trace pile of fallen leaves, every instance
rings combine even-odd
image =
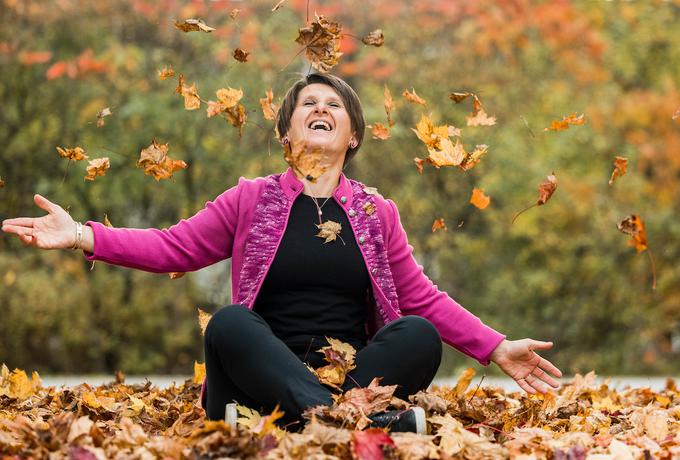
[[[337,396],[333,407],[316,407],[307,412],[309,421],[301,432],[288,433],[275,424],[282,414],[279,410],[263,415],[244,407],[239,407],[240,418],[235,428],[220,421],[208,421],[198,403],[200,386],[191,379],[179,386],[159,389],[150,383],[126,385],[121,374],[111,383],[95,387],[85,384],[69,388],[44,387],[35,372],[30,379],[23,370],[10,371],[4,365],[0,373],[0,454],[5,458],[71,458],[75,459],[146,458],[198,459],[202,458],[335,459],[441,459],[452,458],[473,459],[528,458],[543,459],[671,459],[680,457],[680,392],[670,379],[662,392],[653,392],[648,387],[615,391],[605,383],[598,384],[593,373],[577,376],[555,393],[530,396],[487,386],[471,385],[474,373],[471,369],[465,372],[455,387],[433,387],[429,392],[421,392],[404,401],[393,396],[395,386],[380,386],[377,380],[365,388],[356,388]],[[391,433],[381,429],[368,427],[367,416],[386,409],[403,409],[417,404],[427,412],[428,434]]]

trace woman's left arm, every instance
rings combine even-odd
[[[413,256],[413,248],[408,242],[406,233],[401,223],[396,205],[390,200],[386,200],[388,207],[386,245],[391,269],[402,313],[406,315],[417,315],[426,318],[436,327],[445,343],[478,360],[481,364],[488,365],[492,360],[507,374],[516,380],[520,386],[528,392],[545,391],[541,381],[553,386],[558,385],[544,370],[561,377],[560,371],[545,359],[538,356],[532,349],[551,348],[544,343],[526,339],[515,341],[505,340],[505,336],[486,325],[477,317],[459,304],[445,292],[440,290],[426,275]]]

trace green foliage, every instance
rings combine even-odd
[[[386,84],[398,104],[389,141],[372,140],[368,130],[363,147],[346,172],[396,201],[418,260],[437,284],[490,325],[515,338],[553,339],[556,349],[546,355],[566,372],[595,370],[600,373],[679,372],[680,368],[670,340],[680,338],[680,225],[677,220],[680,125],[670,117],[680,106],[680,54],[675,44],[680,37],[680,12],[668,2],[571,4],[557,1],[517,6],[517,2],[347,2],[312,2],[311,10],[329,14],[357,37],[380,26],[386,35],[386,46],[374,49],[347,38],[337,74],[347,79],[360,94],[368,123],[386,122],[381,99]],[[297,54],[296,31],[305,22],[305,2],[292,2],[273,14],[270,2],[249,2],[234,22],[223,2],[129,2],[78,2],[77,8],[32,2],[33,9],[7,6],[0,58],[0,143],[0,175],[7,183],[0,191],[0,217],[40,215],[31,198],[37,192],[69,209],[75,220],[102,220],[105,212],[115,226],[163,228],[191,215],[243,176],[254,177],[285,169],[270,121],[263,120],[257,100],[272,86],[276,100],[308,65]],[[201,284],[202,271],[177,280],[97,263],[92,271],[80,254],[26,250],[15,240],[0,238],[0,360],[13,366],[68,372],[185,372],[202,351],[194,308],[213,310],[230,301],[222,286]],[[469,172],[428,167],[419,176],[411,160],[427,152],[410,129],[422,114],[463,129],[462,139],[467,149],[484,142],[490,153]],[[204,108],[185,112],[174,79],[158,80],[157,71],[169,64],[208,101],[221,86],[242,87],[249,120],[242,137],[223,119],[206,119]],[[190,167],[158,183],[134,166],[139,153],[154,138],[170,144],[170,156],[186,161]],[[631,212],[644,218],[657,269],[657,291],[651,289],[650,259],[625,245],[628,238],[616,231],[616,223]],[[91,157],[110,156],[111,168],[105,177],[83,181],[85,164],[70,164],[58,156],[54,147],[82,146]],[[88,47],[109,70],[47,80],[46,73],[55,62],[75,59]],[[499,119],[493,127],[465,127],[470,102],[456,105],[447,98],[450,91],[477,92],[489,114]],[[537,200],[537,186],[554,170],[560,185],[549,203],[526,212],[511,226],[512,214]],[[217,32],[184,34],[171,26],[174,18],[203,17]],[[561,132],[543,132],[552,119],[584,111],[589,123]],[[611,187],[607,183],[616,154],[630,158],[629,172]],[[484,189],[493,202],[482,212],[467,203],[473,186]],[[22,65],[21,51],[52,51],[49,63]],[[412,86],[428,103],[427,107],[408,105],[399,94]],[[470,362],[463,355],[448,353],[442,373]],[[230,54],[239,45],[252,53],[248,64],[237,63]],[[95,113],[109,105],[113,111],[103,128],[96,128]],[[431,233],[431,221],[444,216],[450,231]]]

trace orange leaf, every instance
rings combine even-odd
[[[435,219],[432,225],[432,232],[434,232],[437,230],[441,229],[445,231],[448,231],[448,229],[443,218],[438,218],[436,219]]]
[[[672,118],[673,120],[680,119],[680,107],[672,116]]]
[[[185,272],[169,272],[168,275],[170,278],[171,279],[178,279],[182,277],[187,273]]]
[[[157,181],[171,178],[174,172],[180,169],[185,169],[187,166],[184,161],[171,159],[167,154],[168,150],[168,143],[159,145],[154,137],[151,145],[140,152],[140,158],[137,163],[137,166],[143,168],[145,174],[153,177]]]
[[[485,195],[483,190],[477,188],[473,188],[472,194],[470,199],[470,203],[481,210],[485,209],[489,205],[491,200],[489,196]]]
[[[173,77],[175,75],[175,71],[170,67],[166,66],[162,69],[158,71],[159,78],[162,80]]]
[[[367,127],[372,129],[372,135],[374,139],[386,140],[390,137],[390,133],[388,128],[378,122],[373,125],[367,125]]]
[[[417,169],[419,174],[422,174],[423,170],[423,164],[426,161],[418,157],[415,157],[413,160]]]
[[[387,120],[389,127],[393,127],[395,123],[391,118],[391,113],[395,108],[393,99],[389,90],[386,85],[384,88],[384,108],[387,115]]]
[[[26,51],[19,53],[18,59],[22,64],[27,66],[31,65],[40,64],[44,63],[48,61],[52,58],[52,52],[48,51]]]
[[[288,164],[305,176],[310,182],[315,182],[318,177],[326,171],[329,165],[324,161],[326,159],[321,148],[315,148],[311,150],[307,149],[305,141],[298,141],[291,147],[290,143],[284,145],[284,158]]]
[[[273,102],[273,93],[271,88],[266,91],[266,98],[260,98],[259,100],[263,113],[265,119],[270,120],[275,120],[278,109],[276,105]]]
[[[337,63],[339,58],[343,53],[340,52],[340,47],[342,26],[338,23],[327,19],[322,15],[317,15],[315,20],[310,26],[304,27],[299,29],[299,34],[295,41],[305,47],[306,55],[313,67],[322,72],[327,72],[333,68]]]
[[[634,247],[638,253],[645,251],[648,248],[647,243],[647,236],[642,219],[637,215],[633,214],[625,218],[617,224],[617,228],[622,232],[631,236],[631,240],[629,240],[629,245]]]
[[[104,157],[88,161],[89,164],[86,169],[87,175],[86,173],[85,180],[95,181],[93,180],[98,176],[104,176],[109,168],[110,166],[109,157]]]
[[[195,31],[201,31],[209,33],[217,29],[215,29],[206,25],[202,19],[187,19],[182,22],[178,21],[174,23],[175,27],[181,30],[185,33]]]
[[[544,129],[545,132],[551,130],[556,131],[560,131],[568,129],[570,125],[583,125],[586,123],[585,114],[582,114],[578,116],[575,113],[570,115],[562,118],[562,120],[553,120],[550,127]]]
[[[415,90],[412,87],[412,92],[407,91],[409,90],[404,90],[402,94],[403,97],[407,99],[407,101],[415,104],[426,105],[426,101],[416,94]]]
[[[178,78],[179,82],[175,90],[176,93],[180,94],[184,97],[185,101],[185,110],[194,110],[199,108],[201,103],[199,95],[197,94],[195,82],[192,86],[186,86],[184,83],[184,79],[183,74],[180,74]]]
[[[542,205],[546,203],[551,197],[555,191],[557,187],[557,181],[556,177],[553,172],[552,174],[547,176],[546,181],[539,185],[539,198],[536,205]]]
[[[198,313],[198,320],[201,336],[205,336],[205,331],[209,322],[212,317],[212,315],[199,308],[197,309]]]
[[[610,187],[612,185],[617,177],[620,177],[626,174],[628,162],[627,158],[619,156],[616,156],[614,162],[614,170],[612,171],[609,183]]]
[[[56,147],[57,150],[61,157],[68,158],[74,161],[80,161],[88,158],[84,151],[81,147],[68,148],[64,149],[60,147]]]

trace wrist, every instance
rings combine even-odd
[[[505,352],[508,343],[508,339],[503,339],[496,347],[491,353],[489,356],[489,360],[492,362],[497,363],[498,361],[502,356]]]
[[[75,250],[80,249],[82,248],[83,234],[83,227],[81,223],[79,222],[75,222],[75,231],[74,242],[70,249]]]

